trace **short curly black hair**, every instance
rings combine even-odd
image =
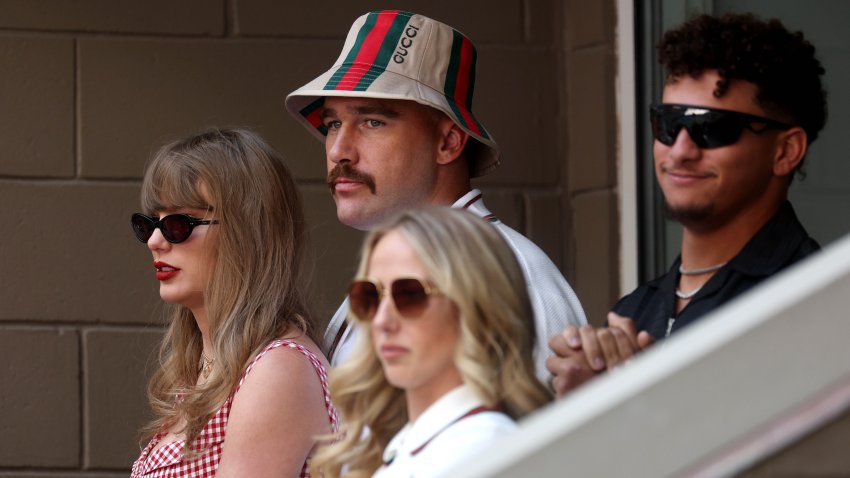
[[[826,121],[827,112],[826,93],[820,80],[825,71],[815,54],[814,46],[804,38],[802,32],[789,32],[778,19],[763,21],[750,14],[727,14],[720,17],[704,15],[693,18],[675,29],[666,32],[658,44],[659,61],[665,69],[668,80],[685,75],[696,77],[706,70],[717,70],[719,77],[714,93],[715,97],[723,97],[729,86],[729,80],[738,79],[753,83],[758,87],[757,102],[767,112],[789,120],[805,129],[809,145],[815,140]]]

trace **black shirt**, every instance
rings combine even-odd
[[[679,278],[680,255],[674,262],[671,268],[666,274],[643,285],[617,302],[612,310],[619,315],[633,318],[638,331],[646,330],[656,339],[664,338],[668,333],[667,328],[671,325],[670,334],[694,322],[717,307],[745,292],[777,272],[819,250],[820,246],[808,234],[798,220],[791,204],[786,201],[775,215],[757,232],[737,255],[710,278],[676,317],[675,311],[676,299],[675,292]]]

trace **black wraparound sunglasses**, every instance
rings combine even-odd
[[[759,116],[728,110],[691,105],[677,104],[655,104],[650,107],[650,116],[653,135],[655,139],[667,146],[672,146],[682,128],[686,129],[692,141],[701,148],[714,148],[731,145],[737,142],[745,128],[759,135],[769,129],[788,130],[792,125]]]
[[[180,243],[188,239],[195,227],[201,225],[218,224],[218,220],[203,220],[195,218],[189,215],[180,213],[168,215],[158,220],[140,213],[134,213],[131,217],[131,223],[137,239],[143,243],[147,243],[156,228],[160,229],[164,238],[171,243]]]
[[[396,309],[401,316],[409,319],[418,317],[424,312],[428,305],[429,295],[440,293],[437,289],[427,281],[414,278],[400,278],[394,280],[389,286],[388,290]],[[381,284],[371,280],[363,278],[352,281],[348,290],[349,303],[351,310],[358,319],[368,321],[374,318],[383,296],[388,291]]]

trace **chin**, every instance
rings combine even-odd
[[[708,219],[712,214],[714,208],[712,204],[672,204],[665,200],[664,203],[664,215],[669,219],[681,223],[699,222]]]
[[[362,231],[367,232],[373,228],[373,224],[360,221],[352,221],[340,219],[340,222],[345,225],[354,229]]]
[[[183,305],[184,301],[177,297],[167,294],[160,294],[160,297],[163,302],[174,305]]]
[[[344,211],[338,209],[338,213],[337,215],[339,222],[349,227],[363,231],[368,231],[381,221],[373,217],[366,217],[356,213],[361,211],[357,211],[352,214],[348,214]]]
[[[399,374],[389,373],[385,370],[384,372],[387,382],[392,386],[399,389],[406,390],[410,385],[409,380],[403,377],[399,376]]]
[[[192,306],[197,304],[198,300],[197,296],[193,294],[188,295],[177,291],[164,291],[160,290],[160,296],[161,300],[169,304],[183,306],[189,308]]]
[[[166,290],[162,290],[162,286],[160,289],[160,293],[159,293],[161,300],[168,303],[173,304],[177,303],[178,298],[172,293],[170,291]]]

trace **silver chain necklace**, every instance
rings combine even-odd
[[[681,263],[680,264],[678,270],[680,274],[685,275],[699,275],[711,272],[717,271],[728,263],[727,261],[711,266],[703,268],[689,269],[684,269]]]
[[[681,299],[685,299],[686,300],[691,298],[697,294],[702,288],[705,284],[703,284],[689,292],[685,293],[681,291],[678,287],[675,291],[676,296]]]
[[[707,267],[692,269],[684,269],[681,263],[678,268],[679,273],[683,275],[687,275],[691,276],[704,274],[717,271],[728,263],[727,261]],[[703,287],[705,283],[689,292],[682,292],[678,287],[675,291],[676,296],[681,299],[686,300],[695,296]]]

